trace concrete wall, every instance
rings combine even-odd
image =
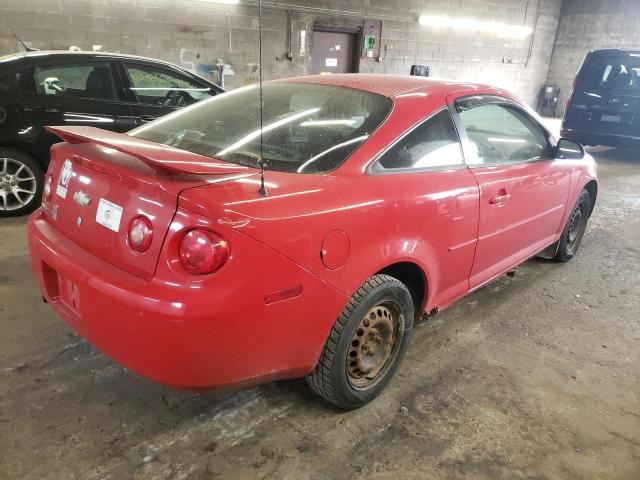
[[[313,25],[354,29],[362,26],[363,17],[383,20],[381,45],[386,48],[384,62],[363,58],[359,71],[408,74],[411,63],[422,63],[432,66],[434,76],[463,80],[488,82],[510,89],[535,105],[539,90],[546,79],[562,1],[558,0],[296,0],[293,9],[293,61],[287,60],[287,14],[284,9],[264,8],[263,37],[263,67],[264,79],[309,73]],[[257,80],[258,54],[257,8],[250,6],[229,6],[194,0],[0,0],[0,55],[19,50],[19,45],[8,31],[12,28],[28,45],[41,49],[67,49],[74,46],[90,50],[97,44],[104,50],[155,57],[181,64],[210,77],[217,63],[228,63],[236,75],[226,78],[228,89]],[[420,14],[443,15],[490,20],[512,24],[536,27],[534,36],[518,40],[504,38],[498,33],[464,33],[450,29],[439,30],[420,26],[416,20]],[[300,55],[300,30],[306,30],[307,45],[303,56]],[[503,63],[506,56],[512,63]]]
[[[561,88],[560,109],[563,113],[566,101],[576,74],[587,52],[594,49],[615,48],[640,49],[640,0],[564,0],[561,17],[549,72],[548,83],[556,85]]]

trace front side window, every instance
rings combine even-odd
[[[131,84],[131,88],[140,103],[170,107],[184,107],[208,98],[217,93],[210,88],[194,81],[187,77],[171,70],[157,67],[125,63],[125,65]]]
[[[536,122],[520,109],[508,105],[498,104],[485,104],[461,111],[460,115],[469,139],[472,150],[471,155],[466,162],[470,164],[512,164],[538,160],[550,157],[551,149],[545,132]]]
[[[237,89],[175,113],[133,130],[130,135],[233,163],[259,168],[262,157],[265,169],[286,172],[309,173],[323,173],[335,169],[372,134],[388,115],[393,104],[389,98],[365,91],[335,86],[302,83],[276,82],[263,84],[263,105],[261,129],[260,92],[258,85]]]
[[[413,130],[386,152],[382,156],[373,167],[374,171],[402,169],[427,169],[452,167],[462,165],[463,161],[459,140],[450,113],[446,109],[435,115]]]
[[[80,64],[45,66],[37,66],[35,72],[35,86],[37,94],[47,96],[82,98],[97,100],[117,100],[115,84],[110,64],[97,62]]]

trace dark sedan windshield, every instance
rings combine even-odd
[[[262,133],[260,127],[259,86],[255,85],[228,92],[133,130],[131,136],[159,143],[237,164],[259,167],[261,154],[267,170],[304,173],[323,173],[336,169],[382,123],[392,108],[391,100],[383,96],[364,91],[334,86],[300,83],[268,83],[263,85]]]

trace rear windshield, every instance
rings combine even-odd
[[[612,89],[625,89],[640,92],[640,56],[628,56],[630,57],[610,58],[595,58],[587,65],[583,78],[589,87],[609,90]]]
[[[131,131],[131,136],[159,143],[237,164],[259,167],[261,155],[267,170],[304,173],[323,173],[333,170],[346,160],[386,118],[392,107],[390,98],[364,91],[334,86],[300,83],[268,83],[263,85],[262,133],[260,126],[259,85],[245,87],[218,96]]]

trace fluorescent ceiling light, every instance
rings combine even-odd
[[[302,126],[308,127],[315,126],[323,126],[346,125],[352,125],[356,123],[356,120],[352,119],[337,119],[335,120],[311,120],[303,122],[299,125]]]
[[[464,18],[454,18],[445,16],[421,15],[418,20],[421,25],[433,28],[449,28],[474,32],[480,32],[489,33],[514,38],[524,38],[530,35],[534,30],[530,27],[519,25],[512,25],[504,23],[491,21],[486,21]]]
[[[368,134],[363,135],[333,146],[306,161],[296,170],[298,173],[302,173],[307,166],[325,155],[335,150],[342,148],[351,144],[366,140],[368,138]]]
[[[262,134],[269,132],[275,129],[314,113],[318,112],[321,108],[312,108],[289,116],[269,124],[260,129],[254,131],[248,134],[233,144],[223,149],[216,154],[217,156],[221,156],[235,150],[257,138]]]
[[[198,1],[206,3],[214,3],[230,5],[235,5],[239,4],[239,0],[198,0]]]
[[[490,137],[489,136],[488,141],[492,142],[507,143],[526,143],[526,140],[524,139],[503,138],[494,138]]]

